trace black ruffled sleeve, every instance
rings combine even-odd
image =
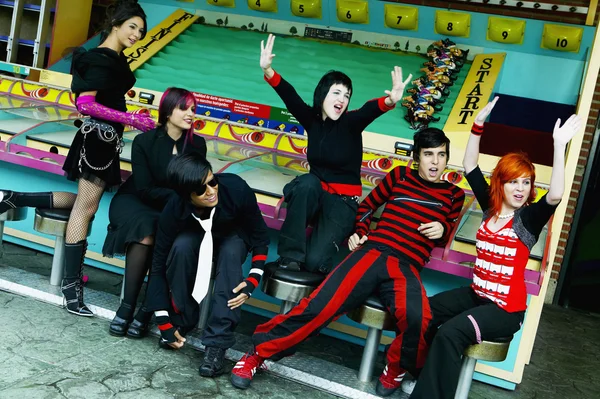
[[[87,51],[79,47],[74,53],[71,69],[71,73],[73,77],[70,90],[76,94],[89,91],[113,91],[120,92],[127,86],[132,87],[135,82],[133,74],[120,55],[108,48],[97,48]]]

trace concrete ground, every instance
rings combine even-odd
[[[73,316],[56,306],[5,292],[0,293],[0,398],[145,398],[281,398],[332,398],[329,394],[262,372],[259,381],[246,391],[236,390],[229,382],[229,373],[215,379],[201,378],[196,371],[204,354],[188,346],[179,352],[159,350],[156,338],[152,336],[139,341],[113,337],[107,334],[109,321],[98,318],[83,318]],[[552,306],[545,306],[530,365],[526,367],[522,383],[513,391],[507,391],[474,381],[469,398],[476,399],[534,398],[539,399],[600,399],[600,315],[574,311]],[[362,347],[320,335],[300,348],[301,352],[352,368],[358,368]],[[51,256],[25,248],[5,243],[4,255],[0,260],[0,279],[3,265],[45,275],[50,273]],[[121,277],[111,273],[87,267],[86,273],[90,276],[90,288],[116,294],[120,292]],[[264,319],[253,314],[246,314],[238,332],[248,334]],[[378,363],[380,368],[384,360],[381,355]]]

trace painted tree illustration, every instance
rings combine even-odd
[[[291,27],[289,32],[293,35],[296,35],[298,32],[296,28],[296,27],[293,26]]]
[[[254,28],[254,25],[251,21],[248,25],[249,30],[250,29]]]
[[[228,17],[226,17],[224,23],[225,26],[229,25],[228,24]]]
[[[400,46],[400,43],[399,42],[395,42],[394,45],[395,50],[399,50]]]
[[[265,25],[263,22],[260,29],[262,31],[264,31],[265,27]]]
[[[417,53],[419,53],[421,49],[421,48],[418,44],[415,49]]]
[[[264,27],[264,32],[267,32],[268,30],[268,24],[266,23]]]
[[[205,17],[201,16],[200,16],[198,20],[198,23],[201,24],[205,24]]]
[[[360,45],[360,42],[357,40],[356,40],[352,42],[352,44],[359,45]]]
[[[405,51],[408,51],[409,49],[409,42],[408,40],[405,47]]]
[[[224,21],[221,19],[217,19],[216,22],[218,26],[221,26],[222,25]]]
[[[246,25],[242,25],[240,28],[240,29],[245,30],[249,29],[248,28]]]

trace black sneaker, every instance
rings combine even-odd
[[[226,349],[215,347],[206,347],[206,350],[204,358],[199,368],[199,374],[204,377],[214,378],[224,373],[224,360]]]

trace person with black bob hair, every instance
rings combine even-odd
[[[193,125],[196,107],[195,95],[185,89],[173,87],[167,89],[162,96],[159,106],[158,127],[134,138],[131,153],[132,173],[113,198],[110,205],[108,233],[103,248],[103,255],[107,257],[126,254],[123,299],[109,328],[109,334],[117,336],[127,336],[133,338],[140,338],[146,335],[152,313],[140,307],[135,317],[134,312],[142,285],[152,263],[154,238],[160,213],[170,198],[175,192],[171,189],[167,177],[167,167],[171,159],[178,154],[193,152],[206,156],[207,148],[203,137],[194,135]]]
[[[0,189],[0,213],[15,207],[61,208],[72,209],[67,226],[65,243],[65,272],[61,287],[66,303],[66,311],[81,316],[93,316],[91,310],[85,305],[83,297],[83,266],[87,245],[87,234],[90,221],[98,210],[99,203],[104,191],[121,184],[120,155],[123,145],[123,133],[125,124],[146,132],[154,127],[154,121],[148,114],[127,113],[125,95],[134,85],[136,80],[123,53],[125,49],[132,47],[136,42],[144,38],[146,31],[146,14],[136,0],[120,0],[108,9],[106,28],[102,31],[100,46],[89,50],[79,48],[74,52],[71,69],[72,79],[71,90],[75,95],[77,110],[90,118],[74,122],[79,128],[73,140],[63,166],[67,179],[78,182],[77,194],[60,192],[22,193]]]
[[[257,203],[255,194],[245,181],[235,174],[213,174],[211,164],[198,152],[176,156],[167,167],[167,178],[177,195],[170,198],[160,216],[155,241],[155,247],[146,300],[147,309],[154,312],[161,335],[159,346],[169,349],[180,349],[185,341],[185,335],[197,325],[199,318],[199,303],[207,296],[214,254],[215,281],[211,301],[211,312],[201,340],[206,349],[205,356],[199,370],[201,376],[214,377],[224,373],[224,352],[235,343],[234,331],[240,320],[242,304],[249,298],[261,279],[269,243],[268,230]],[[252,254],[252,264],[247,278],[243,277],[242,266],[250,250]]]
[[[332,321],[363,304],[371,295],[376,294],[397,323],[397,334],[387,352],[387,364],[376,385],[377,394],[387,396],[393,393],[400,385],[406,371],[414,375],[423,367],[428,349],[424,334],[432,317],[425,290],[420,279],[420,271],[427,262],[434,247],[443,245],[449,240],[464,203],[464,193],[462,189],[441,179],[448,160],[449,140],[440,129],[429,128],[415,134],[414,143],[419,152],[412,155],[417,167],[399,166],[388,173],[385,177],[360,204],[355,223],[355,231],[348,243],[351,253],[332,271],[324,282],[307,298],[302,299],[298,305],[283,315],[279,315],[257,327],[252,338],[254,347],[232,368],[231,383],[242,390],[249,387],[256,371],[260,369],[265,359],[276,360],[294,353],[296,346],[309,337],[317,334]],[[375,229],[370,228],[373,215],[381,206],[385,206]]]
[[[340,71],[330,71],[322,77],[314,91],[312,106],[306,104],[291,85],[272,69],[273,51],[275,36],[270,34],[266,43],[261,41],[260,65],[266,81],[272,86],[283,101],[288,110],[304,128],[308,137],[307,157],[310,167],[310,172],[295,178],[282,189],[287,206],[287,215],[280,231],[278,249],[280,267],[295,270],[305,269],[312,272],[329,273],[333,266],[333,258],[346,238],[351,234],[362,189],[360,174],[363,153],[362,132],[375,119],[395,107],[396,102],[401,99],[405,87],[412,77],[403,80],[401,68],[396,66],[392,72],[392,89],[385,91],[386,96],[365,103],[361,108],[351,112],[347,112],[353,89],[351,79]],[[306,228],[309,223],[313,226],[311,237],[306,238]]]

